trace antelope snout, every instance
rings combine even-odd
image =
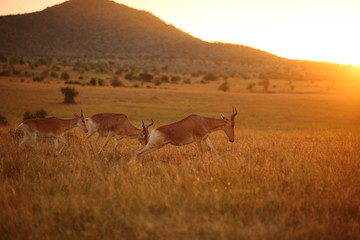
[[[234,139],[229,140],[232,144],[234,141]]]

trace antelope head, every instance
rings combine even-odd
[[[154,122],[151,118],[151,123],[149,125],[145,126],[144,122],[142,120],[142,127],[143,129],[141,134],[138,139],[139,139],[139,140],[142,145],[146,145],[148,142],[149,137],[149,133],[148,129],[149,127],[154,125]]]
[[[223,114],[221,115],[223,119],[225,122],[224,132],[225,132],[230,142],[234,142],[234,126],[235,122],[234,119],[235,117],[238,113],[236,108],[234,106],[232,110],[232,114],[230,118],[231,119],[226,118]]]
[[[78,127],[84,131],[86,133],[88,132],[85,122],[85,118],[82,110],[81,109],[81,114],[79,117],[78,115],[74,113],[74,117],[75,117],[77,121],[76,123],[77,127]]]

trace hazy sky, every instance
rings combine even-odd
[[[158,0],[114,0],[118,2],[139,9],[149,11],[163,20],[192,35],[207,41],[220,41],[241,44],[261,49],[287,58],[337,62],[344,64],[360,65],[360,0],[184,0],[180,1]],[[66,1],[64,0],[0,0],[0,15],[4,15],[38,11],[50,6]]]

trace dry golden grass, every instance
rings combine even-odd
[[[115,149],[115,141],[111,142],[103,154],[98,155],[93,152],[84,139],[84,133],[78,129],[69,131],[65,137],[70,144],[59,157],[54,157],[52,140],[39,140],[35,149],[26,146],[18,150],[17,144],[21,136],[8,127],[1,130],[0,147],[0,233],[1,239],[357,239],[360,235],[360,120],[358,95],[330,94],[271,94],[223,93],[216,91],[197,92],[186,89],[172,90],[95,88],[87,87],[80,88],[79,104],[71,106],[59,104],[61,98],[58,85],[7,83],[0,86],[5,92],[0,95],[0,105],[8,114],[11,123],[15,126],[24,111],[45,108],[50,114],[65,117],[81,108],[89,115],[99,112],[113,111],[126,113],[139,126],[139,120],[153,118],[156,122],[156,126],[177,120],[191,113],[196,113],[216,117],[220,112],[228,113],[235,104],[239,111],[236,126],[236,142],[229,144],[224,133],[213,133],[211,139],[220,156],[208,154],[200,155],[194,144],[181,147],[168,146],[148,155],[134,165],[127,164],[140,144],[133,140],[122,140]]]

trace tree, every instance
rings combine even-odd
[[[61,92],[64,96],[64,100],[63,103],[68,104],[73,104],[77,103],[75,101],[75,97],[77,97],[79,93],[74,89],[76,88],[70,87],[63,87],[65,88],[60,88]]]

